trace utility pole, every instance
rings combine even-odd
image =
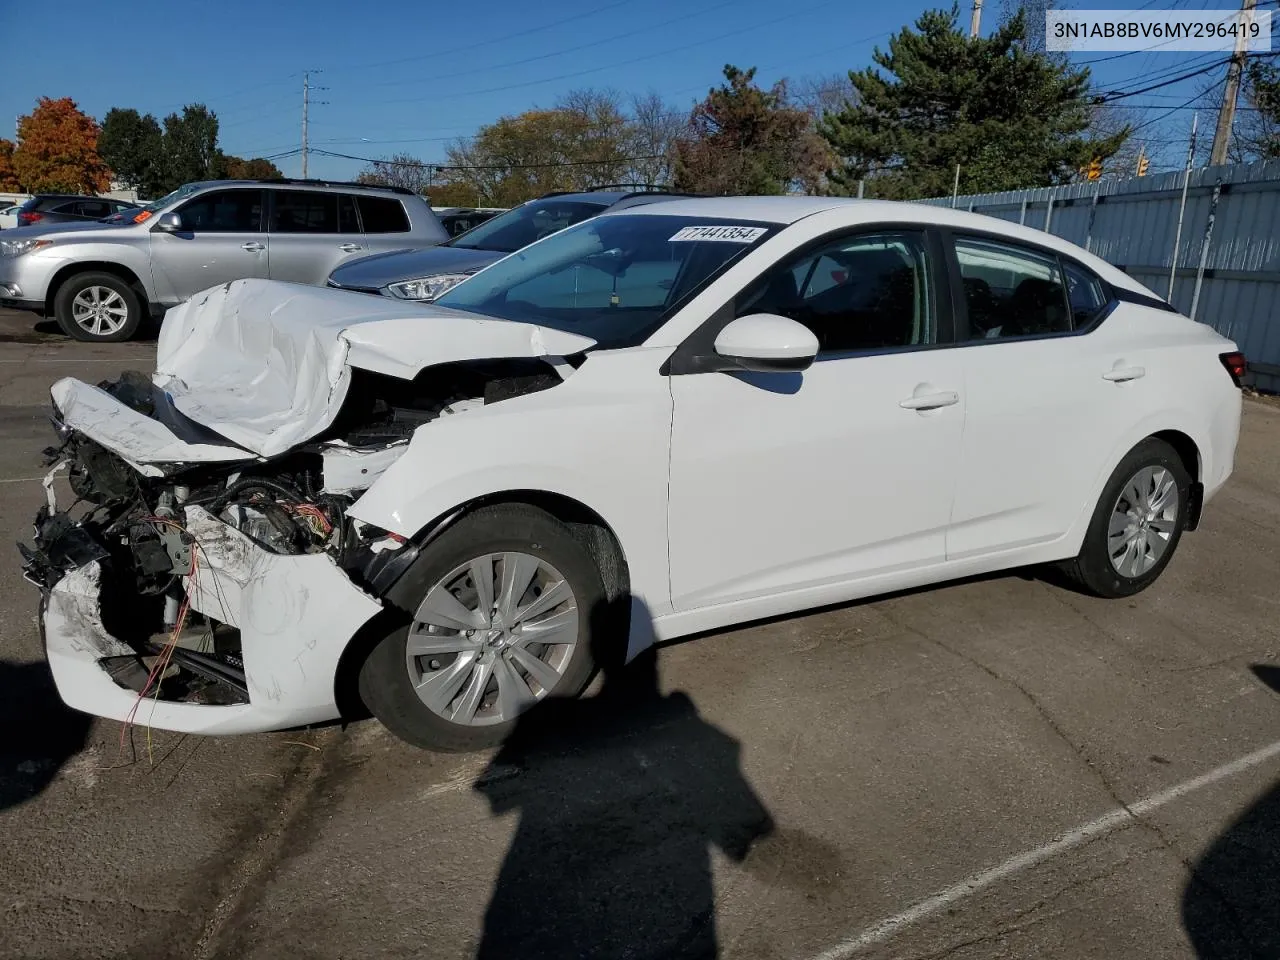
[[[978,37],[980,32],[981,16],[983,0],[973,0],[972,14],[970,28],[970,37],[974,38]]]
[[[1248,40],[1244,28],[1250,20],[1257,0],[1242,0],[1241,16],[1238,22],[1240,29],[1236,37],[1234,49],[1228,69],[1222,105],[1219,112],[1216,129],[1211,151],[1210,165],[1218,165],[1227,163],[1227,151],[1235,114],[1241,78],[1245,61]]]
[[[309,71],[304,71],[303,96],[301,142],[301,177],[306,180],[308,171],[308,119],[310,86],[309,85]]]
[[[1198,118],[1198,112],[1194,112],[1185,171],[1173,248],[1166,300],[1172,302],[1174,288],[1175,284],[1179,250],[1184,218],[1189,181],[1194,163]]]

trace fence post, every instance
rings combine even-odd
[[[1217,180],[1211,197],[1209,211],[1194,288],[1190,310],[1188,316],[1194,321],[1208,257],[1216,216],[1216,209],[1221,194],[1222,180],[1220,175]]]
[[[1172,303],[1179,249],[1184,217],[1189,180],[1194,162],[1198,113],[1193,113],[1193,122],[1191,132],[1186,166],[1181,194],[1181,198],[1171,262],[1169,281],[1166,299]]]
[[[1099,198],[1101,183],[1099,182],[1095,187],[1095,192],[1091,202],[1090,211],[1087,223],[1086,232],[1086,237],[1084,247],[1086,251],[1092,252],[1091,247],[1091,239],[1096,211],[1099,202]]]
[[[1025,225],[1025,221],[1027,209],[1027,201],[1025,198],[1021,201],[1019,223],[1021,225]]]
[[[955,208],[957,201],[960,172],[961,167],[959,163],[956,166],[953,187],[953,194],[951,206]]]
[[[1054,188],[1050,188],[1051,192],[1048,201],[1043,227],[1043,231],[1047,233],[1050,227],[1052,215],[1055,196]]]
[[[861,179],[858,181],[856,197],[861,200],[864,196],[865,181]]]

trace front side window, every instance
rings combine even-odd
[[[273,233],[310,233],[331,234],[339,232],[338,221],[338,204],[336,195],[312,191],[280,191],[273,191],[273,207],[269,229]]]
[[[923,236],[913,232],[894,232],[835,240],[780,264],[751,285],[735,301],[735,317],[760,312],[785,316],[807,326],[819,340],[820,353],[832,354],[931,344],[936,341],[935,309],[930,291],[928,258]]]
[[[480,249],[511,253],[536,241],[601,213],[606,208],[605,204],[592,202],[546,199],[531,202],[487,220],[449,243],[449,245],[469,249]]]
[[[182,218],[182,230],[196,232],[260,232],[262,228],[263,195],[260,189],[211,191],[194,198],[175,211]]]
[[[773,232],[773,225],[700,217],[632,214],[596,218],[569,228],[503,259],[445,293],[435,303],[503,319],[535,323],[593,338],[602,349],[632,346],[643,342],[686,297]]]
[[[957,238],[955,245],[968,313],[969,339],[999,339],[1070,332],[1072,325],[1061,268],[1057,258],[1007,244],[973,238]]]

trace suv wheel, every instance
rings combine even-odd
[[[64,332],[76,340],[91,342],[118,342],[132,339],[143,318],[143,305],[136,291],[120,278],[112,274],[94,272],[74,275],[60,287],[54,299],[54,311],[57,322]]]

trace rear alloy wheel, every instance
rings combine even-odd
[[[120,277],[104,273],[84,273],[71,278],[59,288],[54,304],[56,318],[63,331],[77,340],[91,342],[117,342],[130,339],[142,321],[142,304],[136,292]]]
[[[532,507],[496,506],[468,515],[430,544],[396,590],[395,601],[411,614],[411,622],[390,633],[373,650],[359,672],[360,695],[372,713],[400,738],[425,748],[459,750],[474,749],[503,741],[521,717],[549,696],[576,696],[585,688],[595,668],[589,641],[592,614],[604,600],[603,583],[589,550],[557,519]]]
[[[1096,507],[1079,555],[1065,567],[1068,574],[1088,590],[1102,597],[1122,597],[1137,594],[1156,580],[1170,561],[1186,525],[1191,480],[1177,452],[1162,440],[1150,439],[1138,445],[1116,468]]]

